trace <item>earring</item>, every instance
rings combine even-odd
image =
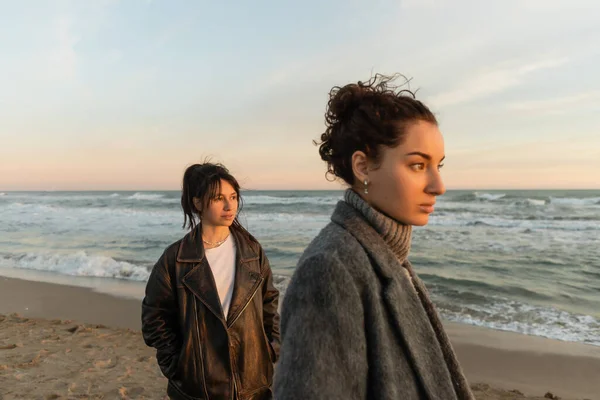
[[[365,179],[364,182],[364,193],[367,194],[368,194],[368,180]]]

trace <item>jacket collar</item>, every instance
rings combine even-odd
[[[331,219],[352,235],[363,247],[372,261],[371,265],[382,282],[382,292],[384,301],[390,311],[391,321],[397,332],[404,342],[411,362],[429,398],[455,399],[451,394],[455,393],[446,362],[434,330],[417,292],[416,288],[411,281],[411,277],[416,278],[408,261],[406,265],[409,274],[403,271],[404,267],[384,240],[359,212],[341,200],[336,207]]]
[[[231,234],[235,240],[236,246],[236,262],[234,286],[231,302],[227,318],[224,315],[213,274],[210,266],[206,258],[199,226],[194,232],[185,236],[181,242],[177,256],[177,262],[189,265],[189,271],[185,273],[182,281],[185,286],[218,318],[228,327],[232,325],[261,285],[263,279],[260,266],[260,246],[256,243],[252,243],[238,231],[232,229]]]

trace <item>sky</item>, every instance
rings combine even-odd
[[[136,0],[40,1],[0,1],[0,190],[178,190],[186,166],[207,159],[224,163],[247,189],[340,189],[341,185],[325,179],[325,166],[312,142],[324,131],[324,113],[330,87],[368,79],[373,73],[401,73],[411,78],[410,87],[437,115],[447,148],[443,177],[448,189],[499,189],[600,188],[600,75],[596,72],[600,63],[600,3],[595,0],[446,0],[366,1],[346,0],[289,2],[260,0],[229,2]]]

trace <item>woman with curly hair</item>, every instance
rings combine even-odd
[[[410,250],[412,226],[426,226],[437,197],[445,192],[440,172],[445,155],[443,139],[434,114],[408,90],[393,85],[394,78],[377,75],[366,83],[361,82],[331,89],[326,115],[326,131],[321,136],[319,154],[328,166],[328,173],[346,182],[349,187],[335,209],[330,222],[310,244],[301,257],[283,302],[281,320],[282,344],[274,385],[275,398],[284,400],[307,399],[375,399],[379,400],[414,399],[474,399],[435,308],[424,285],[407,259]]]

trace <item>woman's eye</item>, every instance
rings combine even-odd
[[[442,169],[444,166],[444,164],[439,164],[438,167],[438,171]]]
[[[416,163],[418,164],[413,164],[412,163],[411,168],[416,171],[420,171],[424,169],[424,164],[422,163]]]

